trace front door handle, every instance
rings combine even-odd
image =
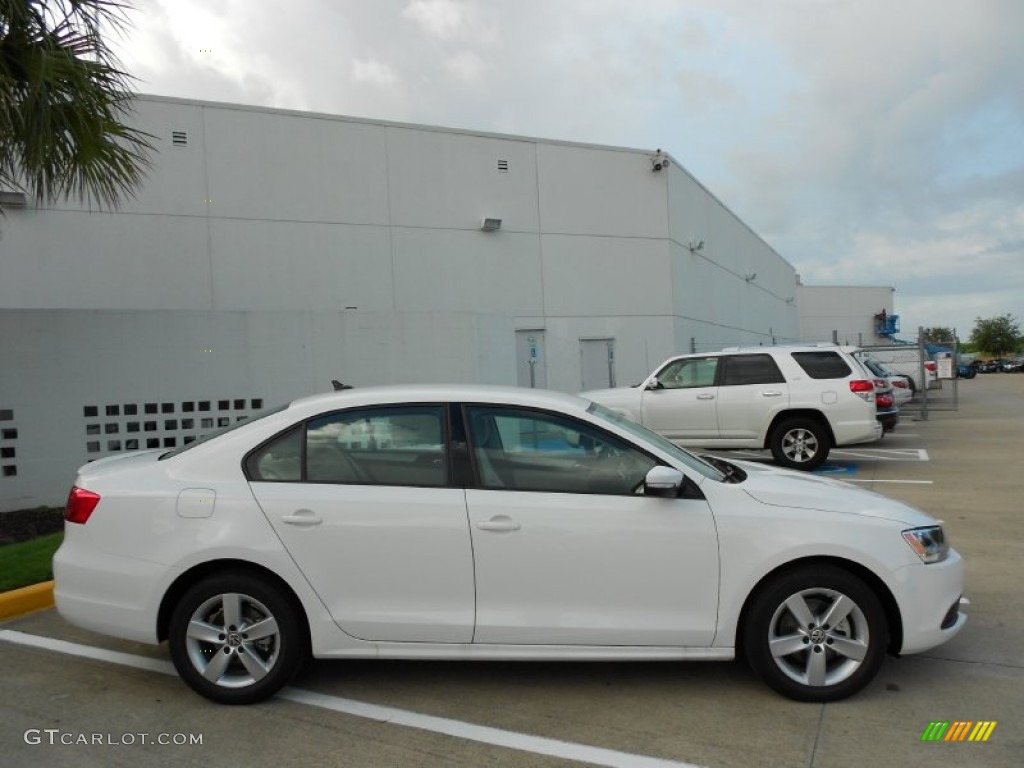
[[[782,396],[783,393],[780,391],[764,391],[760,394],[765,397],[775,397]]]
[[[700,394],[696,396],[696,399],[701,400],[711,400],[715,399],[715,394],[706,393],[704,394]]]
[[[310,509],[301,509],[292,514],[285,515],[281,518],[283,523],[303,527],[308,527],[318,525],[322,523],[322,518]]]
[[[489,520],[477,522],[477,527],[482,530],[500,532],[508,532],[520,530],[520,524],[509,517],[504,515],[498,515]]]

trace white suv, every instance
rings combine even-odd
[[[666,360],[639,386],[584,392],[583,396],[619,412],[683,446],[723,449],[770,449],[776,463],[789,468],[811,470],[823,464],[831,448],[880,440],[883,428],[877,421],[873,379],[852,356],[851,349],[831,345],[823,346],[732,348],[714,353],[681,355]]]

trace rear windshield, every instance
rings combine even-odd
[[[264,410],[253,415],[252,417],[221,428],[216,429],[210,433],[202,435],[196,440],[188,444],[171,451],[165,453],[159,456],[159,460],[172,458],[217,437],[281,411],[289,407],[289,402],[275,407]]]
[[[837,353],[833,351],[813,351],[811,352],[793,352],[792,356],[804,371],[813,379],[845,379],[851,375],[851,369],[843,358]]]

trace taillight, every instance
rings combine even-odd
[[[894,388],[908,389],[908,385],[906,381],[902,379],[893,379],[889,381]]]
[[[869,380],[860,379],[858,380],[851,380],[849,384],[851,392],[857,395],[869,403],[874,398],[875,388],[874,383]]]
[[[891,408],[894,403],[893,399],[890,395],[884,394],[880,394],[876,396],[876,403],[879,408]]]
[[[68,497],[65,514],[65,520],[70,523],[85,524],[88,520],[100,500],[100,496],[96,493],[73,486]]]

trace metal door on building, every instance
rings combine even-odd
[[[547,388],[547,381],[544,348],[544,330],[540,329],[532,330],[516,330],[517,385],[522,387],[539,388]]]
[[[598,339],[580,339],[581,371],[582,391],[615,387],[614,352],[614,339],[608,338]]]

